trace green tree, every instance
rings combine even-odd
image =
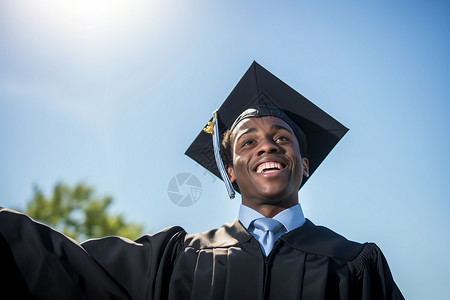
[[[36,184],[33,189],[33,197],[27,204],[25,213],[32,218],[50,226],[60,231],[78,241],[83,241],[90,238],[101,237],[115,235],[125,237],[134,240],[142,234],[143,229],[142,225],[135,223],[127,222],[122,214],[115,215],[108,213],[108,209],[114,200],[109,196],[99,197],[94,194],[94,189],[81,183],[77,184],[74,188],[62,183],[58,183],[54,186],[52,195],[48,199]]]

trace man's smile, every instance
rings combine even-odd
[[[268,162],[264,162],[258,165],[255,170],[256,173],[271,173],[276,172],[280,170],[285,168],[284,164],[274,161],[266,161]]]

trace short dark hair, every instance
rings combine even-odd
[[[232,166],[233,164],[232,148],[231,141],[231,129],[230,131],[229,129],[225,131],[223,135],[223,139],[221,145],[221,149],[220,153],[222,154],[222,158],[225,167]]]

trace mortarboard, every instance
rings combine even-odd
[[[230,198],[234,198],[234,192],[223,168],[223,164],[218,153],[219,148],[212,145],[217,144],[226,130],[230,129],[235,121],[245,110],[262,105],[279,109],[291,119],[301,130],[306,135],[307,157],[309,161],[309,172],[311,176],[317,168],[338,142],[344,135],[349,130],[336,120],[286,84],[254,61],[249,68],[223,103],[213,114],[215,116],[214,123],[216,140],[203,130],[198,135],[186,151],[185,154],[227,183],[227,187]],[[239,192],[238,185],[233,185],[235,189]],[[302,185],[306,182],[308,178],[304,178]]]

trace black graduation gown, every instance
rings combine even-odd
[[[385,258],[378,247],[371,243],[361,244],[350,241],[324,227],[316,226],[309,220],[302,226],[282,236],[268,257],[264,256],[258,243],[238,221],[201,234],[188,235],[181,227],[172,227],[152,235],[146,235],[135,241],[114,237],[90,240],[80,244],[46,226],[36,222],[24,215],[4,209],[0,213],[0,245],[2,261],[0,284],[3,291],[10,290],[23,297],[46,299],[202,299],[390,299],[404,299],[394,282]],[[23,285],[20,290],[12,290],[13,284]]]

